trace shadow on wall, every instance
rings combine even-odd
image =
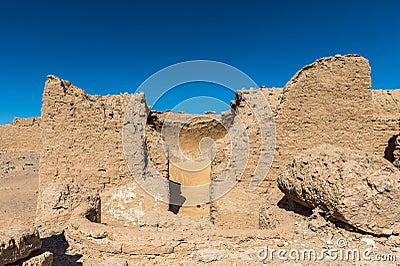
[[[42,239],[42,247],[40,252],[48,251],[52,252],[54,257],[53,260],[53,265],[58,266],[70,265],[71,266],[83,266],[82,262],[79,261],[83,255],[77,254],[71,255],[66,253],[69,245],[65,238],[64,233],[61,234],[48,237]]]
[[[181,204],[179,205],[169,204],[169,209],[167,209],[175,214],[178,214],[180,209],[185,201],[186,201],[186,199],[182,194],[181,188],[181,184],[173,181],[169,180],[170,201],[170,202],[179,203]]]
[[[392,163],[394,162],[394,153],[393,155],[395,148],[395,142],[398,135],[394,135],[388,140],[388,144],[386,148],[385,147],[384,158],[386,159]]]

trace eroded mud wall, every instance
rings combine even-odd
[[[128,95],[122,94],[111,96],[97,96],[89,95],[69,82],[50,75],[44,87],[42,113],[42,138],[39,180],[40,186],[37,213],[37,219],[39,224],[51,226],[61,225],[66,222],[75,207],[94,193],[110,190],[117,190],[119,186],[129,184],[135,187],[135,197],[143,203],[152,201],[148,195],[137,186],[132,175],[127,166],[125,159],[122,140],[122,129],[125,109],[129,101],[135,101],[134,106],[145,113],[146,105],[143,94]],[[139,167],[134,171],[134,175],[142,175],[144,166],[144,132],[142,132],[143,138],[138,131],[138,143],[134,146],[141,155],[141,161],[136,162]],[[144,121],[132,121],[132,123],[140,124]],[[144,120],[144,116],[137,118]]]
[[[39,152],[40,148],[40,143],[41,131],[40,124],[41,118],[19,118],[15,117],[13,124],[6,124],[0,126],[0,150],[5,151],[24,151]]]
[[[247,191],[249,182],[258,162],[260,151],[260,129],[252,111],[265,106],[255,106],[239,100],[233,103],[235,109],[245,124],[249,135],[250,158],[248,164],[240,182],[227,194],[211,206],[211,219],[216,225],[226,228],[258,228],[259,209],[268,197],[267,191],[274,185],[280,167],[301,151],[319,144],[328,143],[353,149],[372,151],[384,157],[391,136],[399,133],[398,119],[400,94],[396,91],[371,91],[370,67],[367,59],[356,55],[323,58],[303,68],[289,81],[283,89],[261,89],[270,105],[275,123],[277,139],[274,161],[265,182],[261,184],[258,190],[251,192]],[[71,210],[84,199],[89,190],[104,192],[111,197],[115,196],[120,186],[130,186],[126,191],[133,189],[130,185],[134,185],[135,196],[150,209],[154,206],[154,202],[136,183],[126,164],[123,151],[122,136],[123,119],[126,105],[134,96],[140,112],[146,109],[144,95],[93,96],[63,80],[51,76],[46,83],[43,97],[42,120],[41,124],[42,134],[38,215],[40,223],[59,224],[67,220]],[[147,148],[150,156],[156,167],[164,178],[168,177],[167,160],[161,148],[160,123],[154,122],[151,126],[147,125]],[[231,156],[224,154],[230,151],[229,139],[221,133],[216,140],[217,149],[216,160],[212,163],[211,179],[215,179],[225,166]],[[138,138],[137,152],[142,154],[143,161],[135,162],[138,168],[146,168],[144,128],[138,131],[144,135]],[[199,135],[194,135],[193,142],[186,141],[187,146],[191,147],[197,144]],[[241,94],[251,96],[251,91],[245,91]],[[147,172],[138,170],[139,175]],[[184,138],[189,138],[192,134],[187,134]]]

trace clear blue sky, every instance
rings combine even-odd
[[[41,97],[47,74],[54,74],[68,80],[90,93],[103,95],[134,91],[151,74],[169,65],[187,60],[204,59],[220,61],[241,69],[260,85],[281,87],[303,66],[321,57],[338,54],[359,53],[370,60],[374,88],[400,88],[400,1],[306,1],[227,1],[223,0],[181,1],[19,1],[0,1],[0,86],[1,90],[0,123],[10,122],[13,116],[27,117],[40,115]],[[173,100],[165,100],[158,108],[172,108],[177,97],[207,95],[215,91],[213,87],[195,83],[177,88],[178,94],[168,96]],[[222,91],[220,98],[227,103],[231,95]],[[196,110],[196,106],[182,104],[190,111]]]

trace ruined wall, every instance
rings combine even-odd
[[[248,191],[249,184],[252,177],[257,166],[263,164],[259,162],[260,148],[260,128],[256,127],[260,123],[267,123],[267,119],[272,119],[272,115],[258,122],[250,107],[261,112],[266,105],[266,101],[271,101],[275,110],[282,91],[281,89],[262,89],[265,99],[259,103],[253,100],[261,90],[255,89],[250,91],[244,90],[237,93],[237,99],[231,104],[236,112],[236,118],[242,121],[247,129],[250,142],[244,145],[249,145],[250,155],[248,159],[248,163],[240,180],[230,192],[211,204],[211,215],[210,219],[218,226],[226,228],[258,228],[258,212],[260,201],[260,196],[258,192],[252,192]],[[212,163],[211,179],[214,180],[220,177],[223,171],[226,170],[233,172],[228,178],[235,178],[236,174],[240,171],[238,162],[233,159],[231,169],[227,169],[228,163],[232,158],[231,153],[231,136],[227,132],[229,128],[233,127],[235,114],[228,110],[219,117],[226,127],[225,129],[213,119],[208,117],[183,114],[174,114],[170,112],[162,113],[153,113],[154,118],[150,120],[151,127],[147,127],[147,145],[150,157],[160,171],[167,172],[164,161],[166,159],[161,146],[160,137],[153,139],[155,129],[160,132],[165,116],[172,116],[172,120],[187,122],[180,132],[179,139],[180,147],[185,155],[194,159],[199,155],[198,147],[201,139],[209,137],[216,141],[216,156]],[[237,158],[243,161],[247,159],[247,154],[235,150]],[[220,182],[211,183],[211,191],[214,191],[215,186]],[[164,136],[168,143],[168,136]],[[271,147],[272,152],[275,147]]]
[[[6,124],[0,126],[0,150],[5,151],[26,151],[39,152],[40,148],[40,138],[41,134],[40,123],[41,118],[21,118],[15,117],[13,124]]]
[[[383,156],[390,161],[393,162],[394,139],[400,132],[400,90],[373,90],[372,93],[374,108],[373,120],[374,140],[374,153],[379,156]]]
[[[249,162],[240,182],[226,195],[214,203],[215,209],[213,213],[215,223],[226,228],[255,228],[259,226],[258,217],[261,207],[279,201],[282,195],[276,187],[276,179],[281,167],[298,153],[319,144],[328,143],[359,150],[372,151],[374,140],[372,125],[373,111],[370,71],[369,63],[365,58],[355,55],[342,56],[323,58],[301,69],[286,85],[283,90],[275,89],[262,89],[270,105],[275,117],[276,133],[276,147],[274,161],[266,179],[255,192],[247,191],[248,184],[257,165],[260,152],[260,131],[259,126],[251,110],[259,110],[263,107],[254,102],[249,102],[250,106],[243,101],[237,101],[235,105],[238,113],[247,126],[250,144],[250,153]]]
[[[198,170],[196,164],[210,163],[209,161],[215,153],[215,158],[211,163],[212,170],[210,175],[209,170],[203,177],[208,180],[205,184],[210,182],[210,178],[217,178],[225,168],[229,160],[230,150],[229,136],[227,136],[227,127],[231,123],[225,119],[225,126],[222,124],[223,115],[212,114],[200,115],[181,113],[165,112],[158,112],[152,111],[149,116],[146,128],[146,143],[149,159],[164,178],[171,180],[185,186],[198,186],[195,180],[192,181],[188,179],[196,179],[196,174],[192,175],[194,169]],[[184,206],[180,208],[172,207],[180,215],[189,215],[193,217],[201,217],[210,220],[210,204],[206,203],[198,206]],[[179,129],[179,135],[175,137],[169,135],[168,127]],[[184,195],[187,190],[184,187],[180,189],[184,197],[191,195]],[[185,166],[177,171],[176,165],[181,165],[182,162]],[[170,157],[168,161],[165,149],[169,149]],[[224,141],[220,142],[223,138],[227,138],[228,142]],[[179,148],[182,156],[179,156],[179,151],[175,148]],[[204,195],[209,195],[209,191],[205,191]],[[200,174],[205,171],[199,171]],[[187,198],[186,203],[190,201]]]
[[[125,161],[122,144],[122,128],[125,109],[130,99],[137,100],[137,108],[146,108],[143,94],[137,95],[122,94],[113,96],[93,96],[74,86],[69,82],[50,75],[44,87],[42,113],[42,138],[39,181],[40,185],[37,214],[38,223],[51,226],[56,225],[62,225],[68,218],[75,206],[93,195],[92,191],[99,192],[111,189],[117,190],[118,186],[135,183]],[[142,199],[148,196],[138,187],[135,192],[137,197]],[[143,149],[138,142],[137,149]],[[143,175],[138,170],[138,175]]]
[[[212,210],[212,220],[218,227],[235,229],[240,228],[258,228],[259,224],[259,210],[263,200],[265,191],[269,186],[267,179],[254,191],[249,191],[249,186],[252,178],[255,176],[257,167],[264,168],[268,168],[268,161],[260,159],[263,156],[273,157],[275,147],[273,142],[265,143],[262,148],[261,131],[261,126],[265,127],[263,134],[272,134],[274,129],[269,127],[274,124],[274,120],[282,95],[282,89],[278,88],[263,88],[259,89],[254,89],[237,91],[235,100],[231,105],[235,110],[240,120],[244,123],[248,137],[248,142],[249,152],[246,167],[238,183],[229,192],[213,203]],[[271,112],[266,110],[266,102],[268,102]],[[261,155],[262,150],[268,153]],[[258,92],[262,91],[262,97]]]
[[[276,121],[277,129],[277,144],[276,165],[281,166],[301,151],[319,144],[326,143],[359,150],[372,151],[374,140],[372,125],[373,109],[370,70],[368,60],[358,55],[348,55],[320,59],[299,71],[286,85],[283,90],[282,100],[280,104]]]
[[[230,191],[212,204],[212,221],[218,226],[224,228],[258,228],[258,213],[259,197],[258,193],[248,191],[248,187],[251,177],[254,172],[258,160],[260,143],[260,129],[253,113],[249,105],[244,101],[238,98],[237,98],[233,106],[235,109],[241,121],[245,124],[249,142],[249,155],[246,167],[240,180]]]
[[[266,200],[275,204],[282,195],[276,188],[276,180],[279,168],[301,151],[319,144],[328,143],[353,149],[373,151],[382,157],[392,135],[399,134],[398,120],[400,93],[396,91],[371,91],[370,68],[367,59],[356,55],[323,58],[303,68],[283,88],[261,89],[270,105],[274,117],[277,135],[276,153],[272,167],[266,179],[255,192],[248,191],[248,185],[257,166],[260,153],[260,128],[253,111],[265,108],[264,103],[251,100],[247,104],[241,97],[251,99],[258,89],[238,92],[239,97],[231,105],[245,124],[249,138],[250,153],[249,162],[239,183],[227,194],[212,204],[210,219],[218,226],[225,228],[257,228],[259,224],[259,213]],[[91,190],[102,192],[103,221],[111,223],[116,219],[128,218],[134,221],[137,217],[131,217],[122,209],[116,209],[119,200],[131,200],[128,209],[139,213],[146,209],[152,209],[155,205],[162,210],[167,210],[168,206],[158,204],[136,184],[126,164],[122,144],[122,124],[126,105],[132,99],[136,100],[136,112],[144,112],[145,107],[144,95],[91,96],[68,82],[51,76],[46,83],[43,97],[42,120],[42,139],[40,169],[40,189],[38,209],[39,224],[60,224],[67,220],[72,209],[89,194]],[[141,135],[145,130],[138,120],[136,148],[142,159],[137,162],[137,175],[154,175],[139,167],[145,168],[147,163],[146,146],[151,160],[164,178],[168,178],[168,164],[161,145],[160,129],[164,113],[154,115],[146,127],[146,139]],[[216,158],[212,163],[211,180],[215,179],[227,165],[230,155],[226,155],[231,149],[228,136],[213,124],[213,132],[200,132],[201,121],[198,129],[195,122],[183,136],[182,145],[196,154],[198,138],[217,134],[216,141],[217,149]],[[260,122],[267,123],[267,117]]]

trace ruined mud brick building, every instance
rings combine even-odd
[[[61,229],[68,227],[67,234],[72,243],[83,244],[94,250],[124,254],[159,254],[186,251],[181,241],[163,230],[188,226],[198,229],[198,235],[189,233],[179,236],[189,243],[187,249],[196,249],[197,237],[206,235],[230,243],[234,237],[243,237],[256,234],[262,234],[260,216],[262,206],[278,200],[283,195],[277,190],[276,181],[279,169],[301,151],[325,143],[373,153],[393,161],[394,138],[399,132],[400,91],[396,90],[372,90],[369,61],[358,54],[323,58],[303,68],[282,88],[264,88],[238,91],[232,107],[238,117],[245,123],[249,141],[249,159],[241,179],[232,190],[216,201],[193,207],[182,207],[177,217],[168,211],[169,206],[143,190],[132,175],[153,175],[148,166],[150,161],[163,177],[177,176],[163,151],[161,131],[163,120],[168,113],[151,112],[146,120],[147,107],[144,94],[122,94],[110,96],[99,96],[89,95],[69,82],[50,75],[44,87],[42,113],[40,125],[40,187],[37,210],[37,224],[46,228]],[[216,157],[204,174],[210,180],[218,176],[227,165],[231,156],[229,138],[226,130],[212,118],[198,116],[191,119],[183,130],[179,140],[184,153],[194,157],[199,155],[198,145],[201,138],[208,137],[216,142]],[[272,121],[256,121],[253,111],[266,108],[250,101],[254,90],[263,92],[272,110],[276,133],[276,145],[271,169],[262,184],[254,191],[249,191],[248,186],[259,160],[260,150],[260,123],[268,123]],[[129,122],[137,133],[128,137],[135,145],[125,158],[123,143],[123,128],[126,111],[133,114]],[[14,130],[23,126],[16,124],[3,126],[0,130]],[[157,242],[149,236],[155,230],[161,239]],[[206,234],[200,229],[219,228]],[[21,139],[30,132],[22,128]],[[125,238],[136,231],[135,240]],[[199,220],[187,217],[185,215],[203,218]],[[31,141],[32,149],[39,145]],[[172,114],[179,118],[185,114]],[[130,153],[136,160],[129,160]],[[235,233],[229,229],[241,229]],[[129,103],[132,108],[126,109]]]

